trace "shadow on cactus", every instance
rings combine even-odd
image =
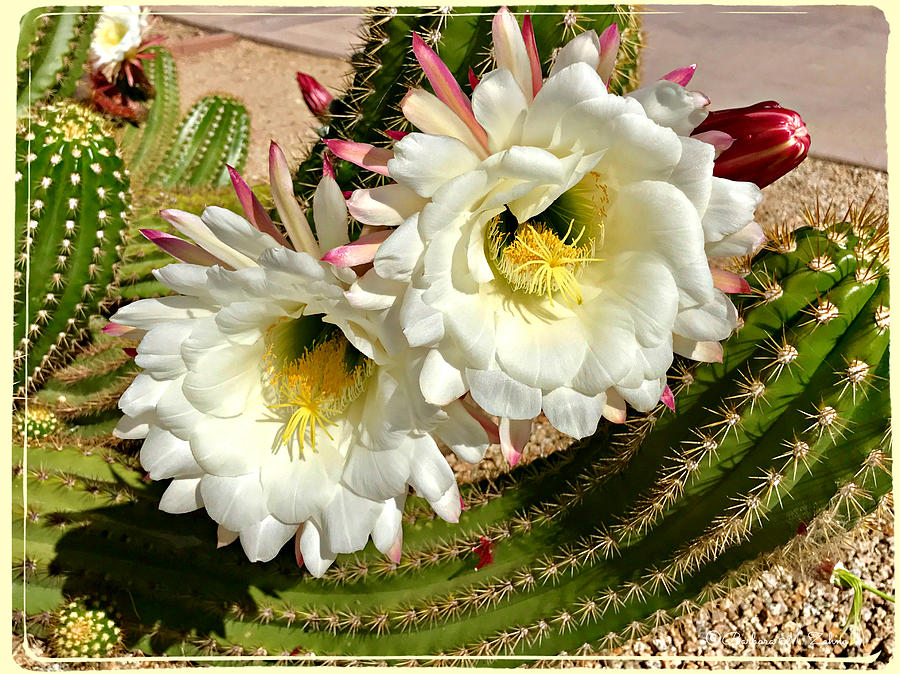
[[[127,644],[146,652],[243,654],[316,653],[376,659],[380,656],[438,654],[463,656],[597,654],[723,595],[773,563],[816,565],[866,513],[889,507],[890,475],[888,368],[889,317],[885,222],[857,209],[849,222],[817,222],[820,228],[772,234],[771,248],[752,264],[751,292],[740,302],[744,326],[726,342],[722,364],[674,367],[670,377],[677,413],[664,407],[582,442],[569,451],[543,459],[494,482],[467,486],[462,493],[470,507],[455,527],[435,519],[416,497],[406,506],[404,557],[395,565],[370,548],[339,560],[320,581],[299,572],[290,550],[265,565],[250,565],[237,550],[214,550],[212,526],[201,517],[164,515],[155,509],[161,490],[113,459],[79,456],[74,449],[35,451],[28,460],[45,472],[28,474],[30,499],[47,511],[28,516],[29,610],[48,609],[67,596],[107,591],[124,617]],[[479,570],[478,546],[489,540],[492,561]],[[76,486],[59,490],[68,474]]]

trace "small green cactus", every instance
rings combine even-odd
[[[87,7],[42,7],[28,11],[20,21],[20,32],[17,50],[17,116],[21,116],[33,105],[41,101],[72,96],[81,77],[88,57],[92,32],[98,17],[97,11],[89,12]]]
[[[61,425],[57,417],[52,411],[41,405],[31,404],[23,411],[16,414],[15,419],[16,435],[29,440],[39,440],[60,431]]]
[[[88,318],[99,310],[113,280],[120,238],[130,211],[129,177],[105,119],[77,104],[60,102],[36,109],[18,122],[16,142],[16,230],[14,342],[15,387],[20,394],[33,390],[51,367],[65,361],[73,343],[81,337]]]
[[[74,658],[107,657],[114,654],[121,642],[121,631],[116,622],[108,612],[98,608],[89,608],[83,601],[72,601],[62,607],[56,612],[50,643],[51,649],[56,656]]]
[[[230,184],[226,164],[241,171],[246,160],[250,125],[249,116],[244,105],[232,97],[212,95],[204,97],[194,105],[183,120],[165,157],[148,180],[149,184],[167,188],[179,186],[222,186]]]

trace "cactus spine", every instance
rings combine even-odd
[[[129,176],[103,118],[75,104],[55,103],[35,111],[17,124],[16,171],[16,239],[14,357],[16,386],[20,393],[28,392],[43,379],[48,368],[65,360],[71,343],[80,338],[88,317],[97,312],[112,283],[119,239],[130,208]]]
[[[98,17],[97,13],[83,13],[78,10],[87,8],[43,7],[31,10],[24,15],[20,23],[20,35],[17,50],[17,116],[23,115],[33,104],[53,98],[72,96],[87,60],[92,32]]]
[[[726,342],[724,363],[691,367],[682,362],[670,376],[678,413],[663,408],[631,419],[625,428],[604,427],[594,438],[500,479],[463,489],[468,508],[457,526],[435,520],[418,497],[410,498],[405,518],[404,556],[397,566],[370,549],[339,560],[322,581],[299,575],[289,550],[267,565],[249,565],[238,550],[215,550],[209,523],[202,517],[179,521],[178,534],[155,506],[162,486],[144,483],[127,453],[106,449],[104,458],[75,447],[32,449],[14,481],[28,480],[29,503],[15,509],[29,542],[16,541],[17,565],[30,619],[69,596],[110,590],[110,605],[122,613],[127,645],[148,652],[211,654],[335,654],[375,660],[384,655],[429,655],[424,664],[445,663],[444,656],[597,654],[730,591],[766,564],[810,562],[869,512],[888,507],[890,447],[887,441],[888,293],[885,223],[871,227],[852,221],[773,237],[772,248],[752,265],[752,293],[742,301],[743,327]],[[476,571],[484,538],[492,548],[493,562]]]

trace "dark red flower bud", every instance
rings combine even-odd
[[[734,138],[734,142],[716,158],[713,175],[731,180],[752,182],[762,189],[799,165],[807,155],[811,142],[809,131],[798,113],[782,107],[775,101],[764,101],[751,106],[710,112],[706,120],[695,129],[692,136],[712,131],[723,132]]]
[[[297,81],[306,104],[310,111],[319,119],[327,118],[329,114],[329,107],[334,97],[313,77],[301,72],[297,72]]]

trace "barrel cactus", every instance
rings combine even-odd
[[[121,631],[111,616],[100,607],[90,608],[82,602],[74,601],[68,603],[57,611],[51,641],[51,649],[58,657],[75,657],[79,658],[106,657],[113,655],[120,644]]]
[[[17,391],[28,392],[43,379],[48,368],[65,360],[72,344],[81,337],[88,318],[98,312],[113,280],[120,238],[130,207],[129,175],[104,118],[74,103],[58,102],[33,111],[17,123],[16,146],[16,227],[14,361]]]
[[[182,121],[171,142],[168,152],[158,165],[155,172],[146,180],[150,184],[170,189],[180,185],[191,186],[223,186],[229,183],[226,164],[240,169],[245,162],[250,125],[249,116],[243,104],[232,97],[212,95],[204,97],[193,106]]]

